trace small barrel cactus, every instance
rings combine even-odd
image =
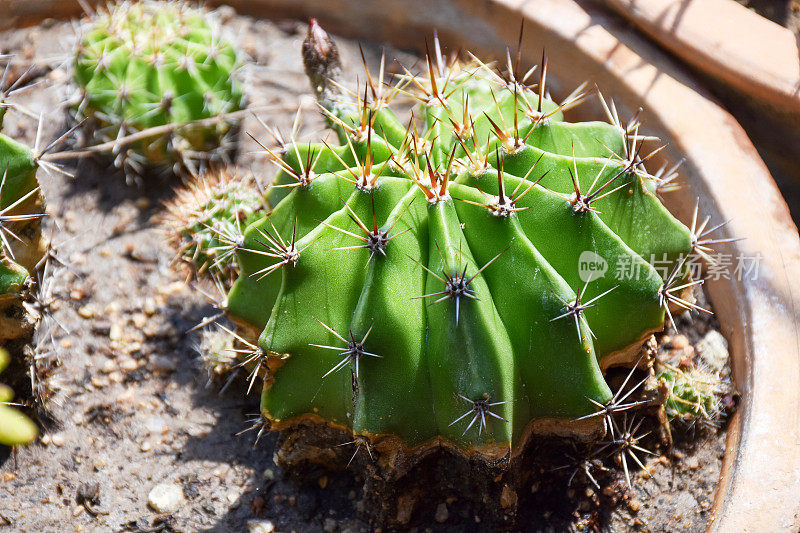
[[[38,436],[38,429],[35,423],[23,414],[9,405],[15,397],[12,389],[4,384],[0,383],[0,444],[7,446],[11,446],[27,444],[33,441]],[[0,373],[10,364],[10,357],[6,349],[0,348]]]
[[[198,157],[217,158],[224,155],[226,138],[238,122],[231,120],[216,120],[209,124],[198,122],[241,110],[244,104],[243,90],[234,75],[241,65],[236,49],[220,35],[219,28],[206,12],[187,3],[146,0],[139,2],[123,1],[110,6],[108,11],[97,16],[79,43],[74,62],[74,80],[83,96],[75,110],[78,118],[86,118],[101,140],[113,140],[156,127],[184,125],[176,129],[169,128],[156,135],[149,135],[117,151],[115,164],[138,171],[147,166],[183,164]]]
[[[330,77],[339,71],[335,45],[313,21],[303,48],[306,70],[339,144],[290,142],[263,152],[280,167],[269,196],[273,210],[247,227],[235,254],[240,273],[226,300],[227,311],[253,349],[243,360],[253,376],[264,376],[261,410],[275,429],[312,421],[350,430],[358,437],[413,447],[434,440],[498,458],[538,433],[584,437],[602,431],[602,412],[613,398],[602,371],[610,365],[633,364],[643,341],[662,328],[671,309],[691,307],[684,292],[692,286],[682,259],[694,249],[692,231],[672,216],[656,196],[659,179],[646,172],[637,120],[623,127],[612,107],[607,122],[568,122],[562,114],[586,95],[578,91],[558,105],[546,93],[546,64],[541,65],[535,84],[511,67],[505,76],[483,63],[457,64],[429,58],[424,76],[407,72],[394,88],[383,85],[383,72],[352,94]],[[420,102],[409,123],[402,123],[389,105],[403,91]],[[654,257],[667,269],[663,276],[655,269]]]
[[[179,251],[175,259],[187,267],[187,278],[193,278],[208,275],[228,287],[238,273],[234,253],[242,243],[243,229],[263,215],[266,208],[264,196],[254,185],[254,181],[224,170],[202,174],[193,178],[188,187],[178,189],[175,198],[167,204],[166,222],[174,247]]]
[[[713,423],[719,418],[721,410],[720,396],[724,391],[719,374],[713,371],[701,367],[683,368],[664,364],[656,376],[659,381],[665,384],[667,395],[664,407],[668,419],[692,422],[699,420]]]

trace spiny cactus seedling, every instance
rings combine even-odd
[[[26,416],[14,408],[10,405],[14,398],[14,394],[12,389],[4,384],[0,383],[0,444],[7,446],[13,446],[27,444],[33,441],[38,436],[38,429],[35,423]],[[6,349],[0,348],[0,373],[10,364],[10,357]]]
[[[547,63],[522,75],[511,60],[505,75],[476,59],[467,64],[446,61],[438,52],[427,60],[422,76],[407,70],[394,87],[385,85],[383,68],[355,93],[329,77],[338,70],[336,46],[313,21],[303,48],[306,69],[327,120],[338,135],[339,144],[287,142],[274,150],[262,144],[263,153],[280,167],[269,197],[274,210],[246,228],[236,257],[240,274],[226,300],[229,316],[241,327],[239,340],[252,346],[242,360],[254,377],[263,375],[262,411],[276,429],[318,421],[353,432],[357,437],[412,447],[431,442],[448,442],[461,449],[500,457],[538,432],[582,437],[602,430],[602,416],[586,416],[616,405],[601,370],[608,366],[633,363],[642,341],[663,327],[669,308],[693,306],[683,295],[695,283],[687,279],[682,258],[693,251],[693,233],[670,214],[655,194],[660,181],[644,168],[651,155],[643,155],[638,119],[622,126],[613,104],[606,107],[610,122],[568,122],[563,114],[588,95],[581,88],[559,104],[546,93]],[[415,98],[419,104],[409,123],[402,123],[390,106],[400,93]],[[653,257],[672,272],[667,281],[654,269]]]
[[[266,207],[263,193],[255,185],[254,178],[246,178],[226,170],[202,174],[193,178],[188,187],[179,188],[174,199],[168,203],[166,220],[173,247],[179,251],[175,259],[186,266],[188,278],[208,276],[217,280],[227,288],[238,274],[234,254],[243,243],[243,229],[263,215]]]
[[[75,109],[78,118],[86,117],[100,140],[109,141],[156,128],[161,134],[148,135],[132,144],[115,148],[115,164],[138,174],[147,166],[187,166],[193,160],[205,158],[224,159],[231,145],[227,139],[238,122],[223,118],[225,114],[241,110],[244,104],[242,88],[235,75],[242,63],[235,48],[220,35],[219,27],[206,12],[185,2],[146,0],[135,2],[125,0],[112,5],[96,16],[78,45],[74,62],[74,79],[83,97]],[[221,118],[210,124],[197,122],[215,117]],[[187,124],[176,129],[159,127]]]
[[[713,424],[719,417],[721,413],[720,395],[725,391],[718,373],[698,366],[683,368],[663,363],[655,378],[666,385],[667,396],[664,406],[665,412],[670,421],[677,420],[690,423],[697,421],[704,421]]]

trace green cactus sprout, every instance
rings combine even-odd
[[[698,367],[684,369],[670,365],[662,365],[663,367],[657,374],[657,379],[666,385],[667,397],[664,406],[667,417],[671,420],[679,420],[689,422],[699,420],[712,422],[719,417],[721,410],[719,397],[723,392],[719,375],[715,372]]]
[[[12,446],[28,444],[34,440],[38,435],[38,429],[35,423],[22,413],[8,405],[14,399],[14,394],[10,387],[0,384],[0,444],[7,446]],[[0,373],[7,367],[10,362],[10,357],[6,349],[0,348]]]
[[[397,85],[386,87],[383,69],[352,94],[331,78],[339,71],[336,46],[313,20],[303,50],[307,74],[340,144],[288,142],[262,152],[280,167],[268,198],[274,209],[247,227],[235,254],[240,274],[225,300],[228,314],[240,327],[239,341],[251,347],[240,363],[264,380],[261,406],[264,416],[278,429],[311,420],[350,430],[359,438],[398,437],[409,448],[434,440],[497,456],[539,432],[582,437],[602,430],[602,413],[614,399],[601,371],[610,365],[633,364],[642,342],[663,327],[668,312],[694,305],[684,292],[693,285],[684,269],[684,257],[694,250],[693,232],[671,215],[656,195],[661,179],[646,172],[638,119],[622,126],[613,106],[606,106],[610,122],[568,122],[563,114],[587,95],[581,88],[559,105],[546,94],[546,60],[532,83],[532,73],[521,76],[512,64],[505,76],[481,62],[462,64],[428,57],[424,76],[406,70]],[[402,123],[390,106],[398,93],[413,96],[419,103],[409,123]],[[660,276],[653,258],[670,273]]]
[[[262,215],[266,207],[263,194],[253,186],[253,181],[225,171],[217,171],[196,176],[187,188],[179,188],[174,199],[168,203],[166,223],[170,229],[169,235],[175,240],[172,244],[178,251],[176,259],[187,267],[187,277],[191,278],[206,275],[227,286],[235,279],[237,272],[234,254],[241,241],[242,230]]]
[[[75,110],[79,119],[86,117],[100,139],[106,141],[165,126],[185,125],[176,129],[167,128],[158,135],[148,135],[116,152],[115,164],[139,172],[146,166],[185,164],[201,154],[212,159],[224,157],[228,138],[237,121],[224,118],[225,114],[241,110],[244,103],[242,88],[233,75],[242,64],[234,47],[220,36],[219,28],[206,12],[187,3],[145,0],[140,2],[123,1],[110,6],[108,11],[97,16],[79,43],[74,62],[74,80],[83,96]],[[201,121],[216,118],[210,124]]]

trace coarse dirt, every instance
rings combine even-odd
[[[203,296],[186,286],[169,264],[173,254],[157,221],[176,183],[164,178],[148,179],[141,188],[126,185],[123,177],[103,163],[84,161],[74,168],[75,178],[40,173],[56,247],[75,272],[63,269],[55,281],[55,318],[65,327],[55,335],[62,363],[56,374],[57,389],[41,439],[31,446],[0,454],[0,531],[50,532],[73,531],[272,531],[370,531],[370,509],[365,507],[358,465],[341,472],[285,472],[272,462],[277,436],[268,432],[255,447],[253,433],[239,434],[258,411],[258,393],[247,394],[239,381],[222,393],[197,362],[197,333],[186,333],[195,324],[216,311]],[[724,431],[706,430],[679,440],[672,453],[663,449],[652,435],[654,455],[643,457],[654,476],[650,479],[640,471],[633,472],[634,489],[627,492],[620,469],[604,478],[603,489],[596,492],[580,472],[569,484],[572,472],[554,459],[548,468],[540,466],[521,501],[527,506],[519,525],[497,529],[571,531],[704,531],[724,452]],[[260,21],[223,12],[224,23],[253,60],[245,74],[250,105],[281,108],[259,116],[289,132],[299,102],[309,108],[304,132],[313,133],[324,126],[314,111],[300,59],[300,45],[306,26],[298,23]],[[35,61],[40,83],[15,100],[45,116],[43,138],[53,139],[68,125],[62,104],[69,94],[68,56],[76,36],[71,23],[52,23],[35,28],[0,33],[0,53],[13,52],[19,65]],[[408,523],[406,529],[422,531],[481,531],[486,511],[478,506],[467,506],[444,491],[430,494]],[[713,319],[684,325],[686,338],[662,339],[661,350],[689,354],[713,326]],[[162,515],[148,505],[148,494],[158,483],[177,487],[175,512]],[[267,178],[275,172],[263,159],[250,154],[257,146],[242,134],[239,166]],[[4,133],[33,144],[37,123],[27,117],[7,116]],[[354,80],[361,68],[357,43],[338,38],[348,78]],[[367,60],[377,65],[381,47],[365,42]],[[260,136],[266,135],[255,119],[247,118],[242,129]],[[415,58],[387,47],[387,56],[412,64]],[[447,475],[447,464],[431,468],[438,475]]]

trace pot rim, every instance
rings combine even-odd
[[[701,2],[687,2],[683,0],[604,0],[612,9],[680,59],[753,98],[769,105],[781,113],[800,119],[800,43],[793,32],[755,13],[741,4],[727,0],[705,0]]]
[[[506,46],[516,42],[520,19],[526,20],[522,61],[534,64],[541,49],[547,49],[552,75],[566,87],[574,87],[588,77],[615,97],[626,115],[643,105],[647,130],[670,142],[663,160],[686,158],[684,187],[666,198],[670,209],[685,221],[689,218],[697,196],[702,210],[716,222],[728,221],[726,236],[744,239],[718,247],[721,253],[760,259],[758,279],[715,279],[706,283],[713,306],[730,349],[733,374],[741,395],[740,407],[731,419],[719,486],[707,530],[716,532],[793,531],[800,529],[800,427],[800,285],[792,283],[800,277],[800,239],[783,198],[744,130],[694,79],[660,51],[596,5],[582,0],[333,0],[211,0],[212,5],[226,4],[243,14],[267,18],[316,18],[333,32],[349,37],[383,41],[418,50],[425,47],[423,38],[436,29],[441,40],[455,49],[462,45],[484,55],[504,57]],[[7,0],[6,21],[0,27],[33,24],[47,17],[64,18],[81,15],[80,5],[58,0]]]

